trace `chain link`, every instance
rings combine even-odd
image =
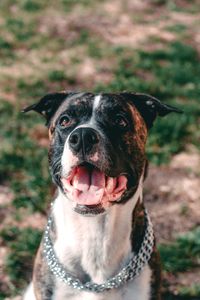
[[[150,259],[153,251],[154,244],[154,240],[153,227],[148,213],[145,208],[145,214],[146,228],[143,241],[141,247],[139,251],[119,273],[102,284],[98,284],[91,282],[83,283],[77,278],[70,274],[59,261],[54,250],[50,235],[50,231],[52,223],[51,215],[48,219],[47,225],[44,234],[44,249],[43,251],[48,265],[51,271],[55,276],[68,285],[78,290],[91,291],[91,292],[100,293],[110,289],[117,288],[127,282],[133,280],[137,276],[138,276]]]

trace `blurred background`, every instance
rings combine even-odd
[[[145,185],[145,200],[152,216],[163,265],[163,299],[200,299],[200,147],[199,141],[200,135],[200,5],[199,1],[173,0],[101,0],[61,0],[57,1],[23,0],[0,0],[0,221],[0,299],[12,299],[22,292],[31,276],[33,258],[36,252],[46,220],[46,216],[54,191],[49,175],[47,158],[48,138],[43,118],[33,113],[23,115],[20,111],[23,107],[37,101],[48,92],[64,90],[119,91],[127,90],[148,93],[167,103],[174,105],[184,110],[184,114],[180,115],[173,114],[158,120],[150,133],[147,149],[147,155],[150,161],[149,176]]]

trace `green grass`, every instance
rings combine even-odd
[[[200,296],[200,284],[192,284],[192,282],[190,287],[183,287],[179,289],[180,296],[181,295],[185,297],[187,297],[196,296],[194,297]]]
[[[62,81],[66,79],[66,75],[65,75],[64,71],[60,70],[53,70],[49,72],[48,77],[49,81],[55,82],[56,81]]]
[[[20,229],[16,227],[8,227],[0,232],[0,236],[4,239],[5,246],[9,246],[9,254],[7,255],[6,264],[5,270],[10,278],[12,286],[12,289],[9,294],[15,295],[15,294],[20,292],[26,286],[27,282],[27,278],[31,279],[32,267],[33,262],[33,258],[35,255],[41,239],[41,232],[37,230],[32,228]]]
[[[177,238],[176,242],[170,244],[165,245],[165,244],[159,246],[159,250],[160,252],[164,270],[171,273],[182,272],[189,270],[193,268],[199,268],[200,266],[200,227],[199,227],[194,230],[188,233]]]
[[[171,32],[176,32],[174,33],[180,34],[185,33],[186,29],[187,31],[187,26],[183,24],[174,24],[176,25],[167,26],[166,29],[167,30]]]
[[[2,117],[0,123],[3,133],[2,138],[6,140],[1,147],[0,156],[1,163],[0,166],[0,171],[2,182],[6,178],[10,179],[10,185],[16,195],[13,204],[17,207],[28,207],[34,210],[43,211],[46,207],[47,202],[51,199],[51,191],[46,188],[52,183],[48,172],[47,149],[38,147],[37,142],[32,139],[29,134],[31,128],[34,128],[34,120],[29,118],[29,116],[23,116],[20,111],[14,111],[13,106],[5,102],[0,102],[0,112],[2,112]],[[5,122],[5,120],[9,120],[9,122]]]
[[[159,252],[160,252],[163,270],[169,274],[177,274],[183,272],[193,272],[193,270],[198,270],[200,267],[200,227],[197,228],[185,234],[178,237],[174,243],[167,244],[163,244],[159,245]],[[197,285],[192,282],[189,286],[177,286],[176,288],[178,296],[168,295],[164,299],[168,300],[175,299],[186,300],[193,299],[197,300],[200,296],[200,281]]]

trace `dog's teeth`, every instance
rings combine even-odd
[[[111,193],[112,193],[115,188],[117,183],[117,179],[116,178],[108,177],[107,182],[106,188],[106,192],[110,194]]]

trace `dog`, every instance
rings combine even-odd
[[[149,130],[152,126],[157,116],[164,116],[172,112],[181,113],[179,109],[163,103],[151,96],[145,94],[124,92],[120,93],[106,93],[96,94],[88,92],[63,92],[47,94],[37,103],[25,108],[22,112],[36,111],[45,117],[50,139],[49,157],[50,171],[54,182],[57,186],[57,195],[51,206],[47,225],[35,261],[32,281],[24,294],[24,300],[64,300],[141,300],[160,299],[161,273],[159,258],[155,243],[151,221],[143,203],[142,189],[148,165],[145,153],[145,146]]]

